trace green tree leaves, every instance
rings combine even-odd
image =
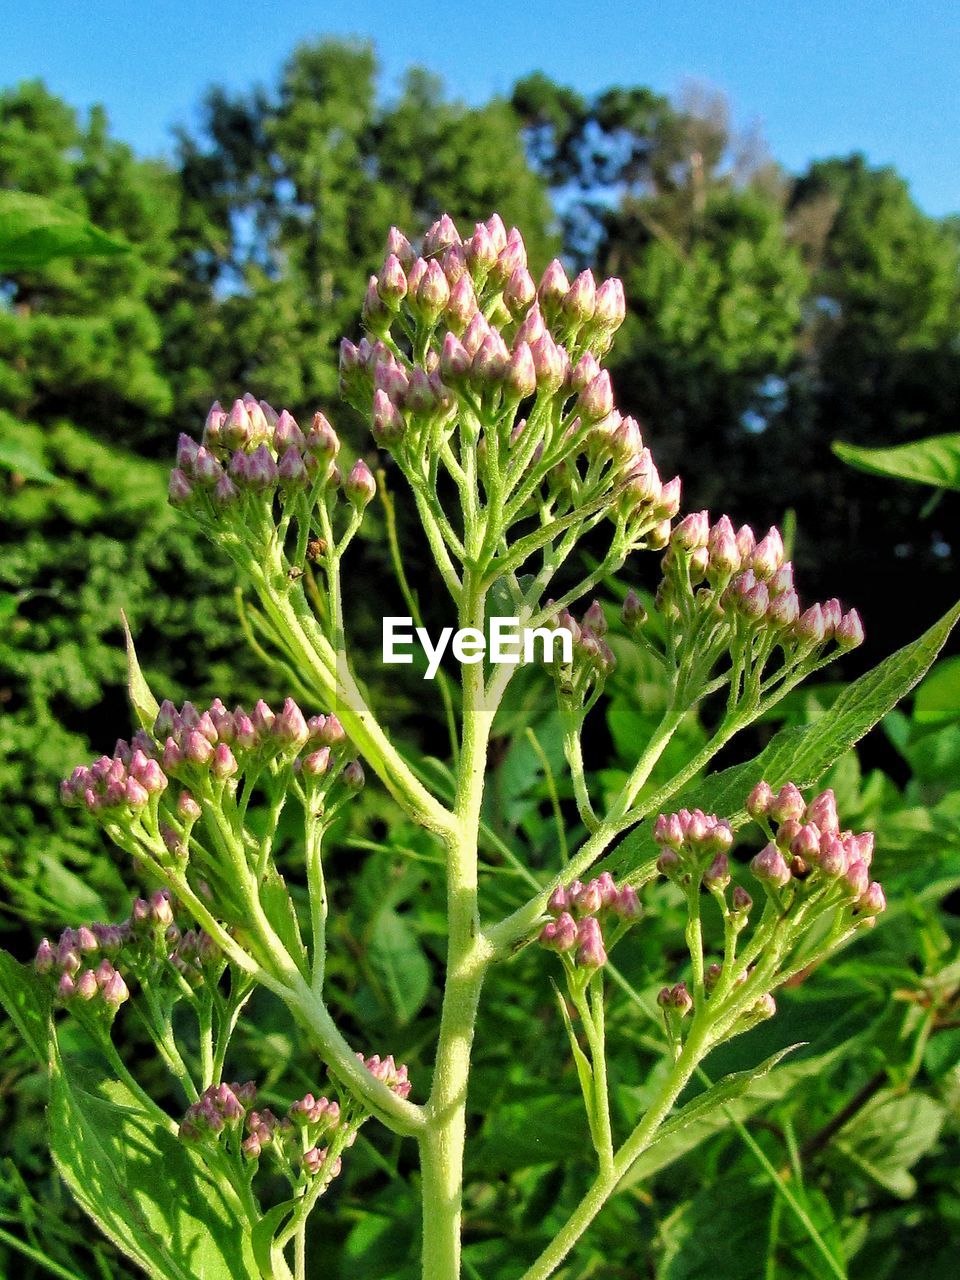
[[[35,270],[60,257],[109,257],[129,252],[130,246],[101,230],[79,215],[39,196],[17,191],[0,191],[0,273]]]

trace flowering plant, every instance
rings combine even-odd
[[[342,465],[340,439],[322,412],[306,425],[247,394],[226,410],[214,403],[199,439],[180,436],[169,500],[241,569],[260,606],[262,631],[299,693],[280,708],[156,703],[129,644],[133,736],[63,782],[62,801],[91,813],[149,887],[121,924],[80,924],[39,945],[33,977],[3,959],[3,994],[20,1028],[51,1068],[53,1154],[75,1196],[108,1234],[152,1275],[304,1277],[309,1273],[309,1213],[338,1176],[362,1125],[372,1119],[417,1145],[423,1208],[422,1275],[428,1280],[460,1276],[462,1187],[473,1035],[483,983],[520,950],[535,945],[564,986],[556,992],[594,1148],[588,1185],[575,1212],[522,1274],[528,1280],[553,1275],[644,1150],[730,1098],[739,1081],[730,1077],[678,1106],[711,1050],[776,1014],[775,990],[878,920],[885,894],[871,874],[873,835],[845,830],[831,790],[815,791],[815,780],[922,676],[954,623],[956,612],[851,687],[825,721],[777,736],[756,761],[702,777],[717,752],[798,684],[864,639],[859,616],[833,600],[803,607],[779,531],[761,537],[701,510],[680,518],[681,479],[662,480],[636,421],[618,412],[604,360],[625,313],[622,284],[583,272],[571,283],[557,261],[535,282],[520,234],[493,217],[464,241],[448,216],[428,229],[418,253],[396,228],[363,303],[364,339],[341,344],[341,388],[405,478],[458,627],[483,634],[493,610],[508,611],[524,631],[551,625],[571,636],[567,652],[550,656],[573,802],[568,820],[580,846],[544,879],[525,869],[532,895],[498,920],[480,916],[478,858],[490,730],[517,666],[464,660],[450,792],[395,743],[362,692],[347,642],[341,580],[346,553],[379,486],[365,460]],[[328,1009],[326,853],[336,819],[370,775],[443,850],[447,958],[432,1079],[410,1079],[405,1066],[350,1042]],[[643,930],[644,894],[659,880],[685,904],[684,958],[664,959],[659,1005],[662,1063],[647,1105],[623,1134],[612,1119],[604,1030],[612,952]],[[607,609],[594,600],[577,619],[577,604],[642,551],[662,555],[662,583],[652,602],[627,592],[621,625],[659,668],[667,695],[663,717],[611,798],[598,804],[584,765],[583,729],[615,666]],[[289,1009],[318,1057],[313,1090],[275,1110],[258,1102],[255,1082],[231,1082],[232,1042],[246,1006],[259,989]],[[182,1113],[169,1116],[124,1057],[124,1038],[135,1019],[182,1093]],[[712,726],[708,742],[654,791],[649,780],[685,718],[699,706]],[[96,1045],[110,1076],[95,1087],[72,1065],[60,1011]],[[304,892],[292,894],[273,857],[281,821],[297,828]],[[169,1175],[136,1197],[138,1155]],[[736,856],[740,829],[751,822],[763,845],[750,859]],[[603,549],[587,571],[573,568],[586,535]]]

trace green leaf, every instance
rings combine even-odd
[[[596,1151],[601,1149],[600,1137],[596,1127],[596,1102],[594,1077],[591,1063],[579,1044],[564,998],[556,983],[550,980],[556,995],[562,1019],[567,1033],[578,1075],[588,1122]]]
[[[960,434],[948,434],[889,448],[866,448],[834,441],[833,452],[846,463],[867,473],[919,482],[946,489],[960,490]]]
[[[411,1021],[423,1006],[430,991],[431,979],[430,965],[410,924],[393,909],[384,909],[376,916],[370,938],[368,955],[370,963],[385,991],[398,1023],[403,1025]]]
[[[307,953],[303,943],[295,908],[283,877],[273,866],[269,866],[259,888],[261,904],[270,923],[288,953],[303,973],[307,973]]]
[[[838,1060],[850,1058],[851,1042],[842,1044],[826,1052],[795,1061],[785,1066],[775,1065],[790,1048],[769,1058],[756,1069],[739,1072],[725,1078],[695,1098],[664,1124],[651,1145],[643,1152],[627,1174],[622,1184],[626,1187],[643,1181],[699,1147],[716,1133],[728,1127],[730,1121],[723,1108],[728,1108],[732,1116],[743,1121],[766,1105],[794,1093],[804,1080],[821,1077]],[[734,1093],[727,1096],[714,1092],[723,1089],[732,1081]]]
[[[112,256],[130,252],[130,246],[98,228],[81,216],[40,196],[18,191],[2,191],[0,195],[0,272],[8,273],[39,268],[58,257],[93,257]]]
[[[54,483],[58,478],[50,471],[28,450],[17,441],[8,439],[0,439],[0,467],[23,476],[24,478],[44,483]]]
[[[261,1280],[252,1250],[251,1233],[232,1188],[209,1175],[198,1152],[184,1144],[143,1109],[133,1094],[120,1082],[92,1079],[82,1088],[55,1051],[51,1067],[51,1091],[48,1112],[51,1151],[58,1170],[78,1203],[115,1245],[156,1280]]]
[[[887,1094],[879,1097],[844,1127],[834,1140],[834,1146],[871,1178],[899,1198],[908,1199],[916,1192],[916,1182],[908,1170],[935,1145],[946,1117],[945,1108],[927,1095],[914,1091],[904,1095]]]
[[[151,732],[159,711],[159,705],[148,685],[140,667],[130,629],[125,612],[120,611],[125,635],[128,675],[128,693],[132,708],[141,727]]]
[[[49,1045],[51,1030],[51,997],[47,986],[33,969],[19,963],[5,951],[0,950],[0,1003],[6,1011],[37,1061],[44,1066],[49,1061]]]
[[[745,818],[744,800],[755,783],[764,778],[774,789],[791,780],[801,788],[812,786],[826,770],[896,706],[928,670],[960,617],[960,604],[956,605],[926,632],[843,689],[829,712],[807,726],[783,728],[754,760],[731,767],[687,786],[669,801],[676,809],[689,800],[701,808],[741,821]],[[651,823],[647,822],[630,832],[607,861],[621,876],[653,862],[656,856]]]
[[[292,1275],[283,1257],[282,1251],[275,1246],[274,1239],[279,1228],[285,1223],[296,1206],[296,1201],[288,1200],[269,1210],[258,1222],[251,1233],[252,1249],[263,1280],[292,1280]]]
[[[712,1132],[717,1126],[714,1122],[719,1120],[722,1128],[729,1122],[726,1116],[720,1117],[719,1113],[732,1102],[746,1095],[757,1082],[767,1076],[787,1056],[803,1045],[795,1044],[774,1053],[756,1067],[730,1074],[695,1097],[672,1116],[662,1125],[655,1138],[630,1169],[620,1184],[624,1187],[635,1183],[663,1165],[658,1163],[651,1167],[650,1158],[662,1144],[676,1147],[675,1140],[695,1126],[699,1127],[693,1144],[702,1141],[703,1132]]]
[[[913,720],[918,724],[929,725],[960,720],[960,654],[938,662],[918,687],[914,701]]]

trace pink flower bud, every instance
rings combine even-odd
[[[462,242],[453,220],[445,212],[425,233],[423,243],[423,250],[425,255],[432,255],[440,253],[451,245],[458,245]]]
[[[310,778],[322,777],[327,771],[329,767],[330,755],[330,747],[323,747],[308,754],[302,759],[301,768],[303,774]]]
[[[604,281],[596,291],[594,322],[606,330],[613,331],[622,325],[626,312],[626,307],[623,284],[619,278],[611,277]]]
[[[79,998],[87,1002],[97,996],[99,990],[94,971],[86,969],[75,979],[74,994]]]
[[[473,237],[465,243],[464,249],[467,262],[472,272],[479,277],[485,277],[497,259],[500,249],[495,243],[490,231],[485,224],[477,223]]]
[[[406,425],[397,407],[381,389],[374,392],[373,407],[373,432],[378,441],[389,448],[401,440],[406,431]]]
[[[526,398],[536,391],[536,372],[532,355],[527,343],[519,343],[510,356],[505,378],[505,393],[509,399],[518,401]]]
[[[177,507],[186,505],[193,498],[193,485],[183,470],[178,467],[171,470],[168,487],[168,499],[171,505]]]
[[[368,466],[361,458],[354,465],[344,483],[344,492],[351,503],[358,511],[366,507],[376,494],[376,481]]]
[[[212,448],[220,443],[220,433],[227,416],[218,401],[214,401],[207,415],[202,435],[203,442],[208,448]]]
[[[671,535],[671,544],[685,551],[692,551],[707,545],[710,533],[709,524],[709,519],[707,511],[701,511],[696,513],[690,513],[676,526]]]
[[[220,443],[225,447],[232,450],[240,449],[251,441],[253,434],[253,429],[247,407],[242,399],[236,399],[220,429]]]
[[[131,777],[127,779],[124,788],[124,798],[127,805],[134,809],[142,809],[149,802],[149,794],[140,782]]]
[[[457,386],[463,383],[469,375],[471,367],[471,356],[460,341],[452,332],[448,332],[444,338],[440,354],[440,372],[444,382],[451,386]]]
[[[767,814],[774,799],[774,794],[769,784],[761,780],[752,789],[746,801],[746,811],[752,818],[757,819]]]
[[[731,880],[728,856],[724,853],[718,853],[706,869],[703,876],[703,886],[709,890],[725,890]]]
[[[462,333],[472,319],[480,313],[472,278],[465,273],[456,281],[451,289],[446,309],[447,320],[453,330]]]
[[[782,566],[784,551],[782,539],[778,529],[772,527],[767,534],[757,545],[754,551],[751,564],[758,578],[766,579],[770,577]]]
[[[606,418],[613,412],[614,406],[613,392],[608,371],[604,370],[582,391],[578,401],[577,410],[585,422],[599,421]]]
[[[805,821],[815,823],[821,833],[836,834],[839,830],[839,821],[835,795],[832,789],[826,789],[813,798],[805,810]]]
[[[414,256],[409,240],[397,227],[392,226],[388,233],[386,248],[386,256],[394,255],[406,270],[413,264]]]
[[[211,765],[211,771],[215,778],[222,780],[234,776],[238,770],[238,764],[229,746],[225,743],[219,743],[215,748]]]
[[[854,896],[858,898],[866,892],[869,884],[869,874],[867,866],[862,861],[856,861],[848,865],[843,877],[845,884]]]
[[[869,883],[866,889],[861,895],[858,901],[857,906],[862,915],[874,916],[883,912],[886,908],[886,901],[883,889],[879,882],[874,881]]]
[[[864,628],[859,615],[856,610],[851,610],[842,617],[835,631],[835,640],[842,649],[852,649],[862,644],[864,640]]]
[[[203,735],[199,729],[188,730],[183,739],[182,752],[183,760],[192,764],[205,765],[209,763],[214,753],[214,749],[208,738]]]
[[[399,258],[394,254],[389,254],[384,261],[383,267],[377,280],[377,290],[380,298],[385,305],[395,311],[407,292],[407,278]]]
[[[818,860],[818,865],[821,872],[826,878],[833,879],[840,877],[846,872],[849,860],[842,843],[834,834],[826,833],[821,836]]]
[[[340,448],[340,441],[335,431],[328,420],[322,412],[317,412],[312,419],[311,426],[306,438],[306,446],[310,453],[322,461],[336,457]]]
[[[278,455],[283,456],[288,449],[303,450],[306,444],[304,435],[296,421],[285,408],[280,415],[273,430],[273,446]]]
[[[801,826],[799,830],[790,843],[790,852],[805,863],[811,865],[819,860],[821,833],[815,824],[808,823]]]
[[[734,887],[732,895],[732,908],[735,913],[745,915],[749,912],[753,905],[751,895],[739,885]]]
[[[565,369],[563,357],[549,332],[545,332],[541,337],[530,344],[538,388],[549,392],[556,391],[563,383]]]
[[[294,446],[290,446],[283,452],[278,469],[278,476],[281,487],[287,492],[303,488],[307,480],[307,469],[302,455],[299,449]]]
[[[767,616],[774,625],[781,628],[793,628],[799,619],[800,611],[799,598],[794,590],[790,589],[774,597],[770,604]]]
[[[541,307],[552,314],[556,314],[559,310],[565,297],[570,289],[570,284],[563,265],[555,258],[548,266],[541,279],[538,292]]]
[[[795,633],[800,640],[817,644],[822,643],[826,634],[825,624],[822,610],[820,604],[815,604],[806,610],[800,617],[795,625]]]
[[[802,794],[793,783],[786,783],[780,790],[770,803],[768,809],[769,814],[777,823],[783,823],[790,819],[800,819],[805,815],[806,807]]]
[[[780,567],[771,577],[768,583],[771,597],[777,597],[784,593],[794,591],[794,579],[792,563],[788,562]]]
[[[495,384],[503,381],[508,370],[510,356],[503,340],[497,332],[491,331],[484,338],[472,361],[471,372],[472,377],[476,382]]]
[[[120,973],[115,970],[103,985],[101,993],[104,1002],[115,1010],[122,1004],[129,999],[129,990]]]
[[[676,476],[662,486],[656,508],[656,512],[664,521],[669,522],[678,513],[681,501],[682,484],[680,476]]]
[[[710,531],[708,539],[708,570],[716,577],[725,578],[740,569],[741,557],[731,522],[727,516],[721,516]]]
[[[596,283],[591,271],[585,270],[578,275],[564,297],[562,305],[563,311],[571,320],[580,325],[586,324],[593,318],[596,305]]]
[[[607,962],[607,956],[600,927],[595,917],[587,916],[578,924],[576,962],[580,967],[590,969],[599,969]]]
[[[450,288],[440,264],[435,260],[430,260],[417,289],[416,300],[419,309],[430,324],[434,323],[448,304],[450,297]]]
[[[624,885],[619,890],[616,900],[612,905],[613,912],[622,920],[626,922],[633,921],[639,918],[642,912],[641,905],[636,890],[630,885]]]
[[[547,902],[547,911],[556,917],[568,908],[568,896],[562,885],[558,885],[551,894]]]
[[[528,270],[524,267],[519,267],[512,272],[504,288],[503,295],[504,303],[514,316],[527,311],[536,298],[536,285]]]
[[[782,855],[775,844],[769,843],[753,858],[750,865],[753,873],[762,883],[774,888],[782,888],[791,880],[791,873]]]
[[[53,967],[56,956],[55,950],[47,938],[43,938],[37,950],[34,961],[34,966],[37,972],[42,974],[46,974],[50,973]]]
[[[341,775],[341,779],[346,787],[353,792],[359,792],[365,784],[365,776],[363,768],[359,761],[355,760],[348,763],[344,768]]]
[[[514,336],[514,345],[524,342],[531,345],[544,336],[546,331],[538,303],[534,302]],[[594,375],[600,371],[598,366]]]

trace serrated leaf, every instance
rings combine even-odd
[[[814,785],[830,765],[851,748],[899,702],[927,672],[960,617],[960,603],[917,639],[894,653],[870,671],[845,687],[834,702],[830,713],[805,726],[782,728],[754,760],[728,768],[683,788],[669,800],[673,809],[686,803],[741,821],[745,818],[744,800],[755,783],[764,778],[774,789],[791,780],[802,788]],[[602,866],[616,868],[615,875],[621,876],[642,867],[652,866],[658,853],[652,837],[652,823],[646,822],[628,834]]]
[[[407,921],[392,909],[384,909],[376,916],[370,936],[368,955],[369,961],[385,992],[398,1023],[404,1026],[418,1013],[427,999],[431,983],[430,965],[413,929]]]
[[[51,1027],[51,997],[47,986],[33,969],[21,964],[5,951],[0,950],[0,1002],[26,1043],[35,1059],[43,1066],[48,1062]]]
[[[250,1227],[231,1188],[210,1176],[199,1153],[180,1142],[177,1136],[148,1114],[125,1085],[92,1077],[82,1088],[74,1068],[66,1067],[55,1050],[51,1064],[51,1088],[48,1115],[51,1152],[59,1172],[76,1200],[117,1248],[156,1280],[262,1280],[251,1247]]]
[[[913,481],[953,490],[960,490],[960,434],[947,434],[888,448],[867,448],[834,441],[833,451],[841,460],[858,469],[871,474]]]
[[[125,636],[128,677],[128,694],[133,711],[141,727],[151,732],[159,711],[159,706],[140,668],[132,636],[125,612],[121,611],[122,622]]]
[[[79,258],[113,256],[129,252],[132,247],[95,226],[82,216],[40,196],[20,191],[2,191],[0,195],[0,272],[8,273],[39,268],[56,258],[66,256]]]
[[[24,478],[44,483],[54,483],[58,478],[48,469],[27,449],[16,440],[0,440],[0,467],[23,476]]]

